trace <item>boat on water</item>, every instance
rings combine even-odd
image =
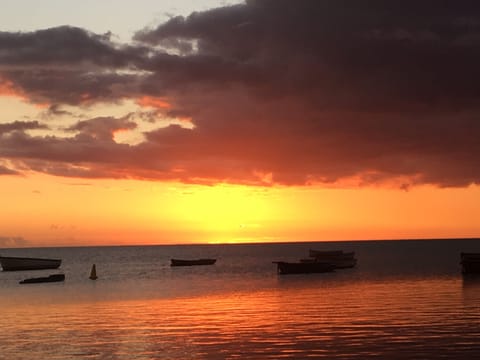
[[[273,263],[277,264],[277,270],[278,274],[299,274],[318,273],[322,273],[331,272],[335,270],[335,266],[329,263],[315,262],[288,262],[278,261]]]
[[[3,271],[9,271],[32,270],[55,269],[61,266],[62,259],[31,258],[27,257],[12,257],[0,256],[0,263],[2,267]]]
[[[351,268],[355,267],[357,263],[357,259],[355,257],[355,252],[345,252],[341,250],[325,251],[314,250],[310,249],[309,254],[310,258],[302,259],[299,261],[306,263],[318,262],[325,263],[329,263],[335,266],[336,269],[342,269]]]
[[[30,278],[23,280],[18,283],[22,284],[43,283],[56,282],[65,281],[65,275],[63,274],[52,274],[54,275],[50,275],[47,277],[42,277]]]
[[[202,259],[195,259],[191,260],[181,259],[171,259],[171,266],[186,266],[205,265],[211,265],[215,264],[216,260],[217,259],[204,258]]]
[[[462,252],[461,254],[461,258],[462,272],[465,274],[480,274],[480,253],[466,253]]]

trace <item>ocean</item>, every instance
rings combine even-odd
[[[453,239],[449,240],[416,240],[220,245],[184,245],[0,249],[0,255],[62,258],[62,267],[57,270],[0,272],[0,303],[2,330],[0,334],[0,358],[7,359],[308,359],[472,359],[480,357],[480,278],[461,275],[460,252],[480,252],[480,240]],[[294,261],[308,256],[308,249],[355,251],[358,263],[355,268],[320,274],[278,275],[273,261]],[[65,283],[19,285],[21,279],[60,272],[66,275]],[[172,258],[217,258],[216,265],[170,268]],[[98,281],[88,279],[92,264],[96,264]]]

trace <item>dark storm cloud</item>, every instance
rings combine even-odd
[[[467,1],[456,4],[450,1],[391,1],[371,1],[367,4],[357,1],[305,1],[265,0],[193,14],[186,18],[177,17],[151,31],[145,30],[137,34],[137,39],[151,44],[160,45],[174,38],[196,41],[198,45],[198,55],[189,57],[190,72],[198,75],[187,77],[192,80],[203,75],[211,82],[222,84],[229,80],[251,85],[253,90],[272,96],[293,95],[311,99],[318,106],[340,108],[348,107],[373,109],[421,105],[435,105],[438,100],[454,106],[474,102],[480,89],[480,75],[475,66],[480,60],[480,26],[478,22],[480,7],[477,2]],[[219,66],[216,77],[202,61],[207,58],[212,68]]]
[[[114,133],[117,131],[127,130],[131,130],[137,128],[137,123],[128,120],[128,114],[126,117],[122,118],[104,117],[100,117],[78,122],[74,125],[68,128],[68,130],[73,131],[78,131],[82,134],[104,141],[113,140]]]
[[[138,57],[139,48],[132,49],[127,46],[120,47],[111,42],[109,34],[98,35],[76,27],[63,26],[54,28],[25,33],[19,33],[0,32],[0,66],[31,66],[36,68],[43,66],[55,66],[92,65],[117,68],[126,66],[133,60]]]
[[[40,115],[42,119],[49,119],[54,118],[60,116],[67,116],[72,117],[72,118],[76,116],[75,114],[69,111],[63,109],[61,105],[57,104],[52,104],[44,111]]]
[[[153,45],[172,44],[171,39],[195,42],[198,52],[189,56],[191,76],[176,79],[178,84],[220,90],[209,99],[205,95],[200,103],[195,105],[195,93],[185,100],[184,109],[191,113],[198,130],[189,137],[213,139],[219,144],[217,153],[231,160],[231,164],[243,159],[253,168],[273,173],[273,180],[284,183],[303,183],[317,179],[327,182],[361,174],[365,182],[404,176],[410,177],[412,182],[462,186],[479,181],[478,163],[480,126],[479,117],[480,73],[476,69],[480,59],[480,5],[474,1],[456,3],[449,1],[371,1],[367,4],[356,1],[299,1],[265,0],[193,14],[188,17],[176,17],[154,29],[138,32],[136,39]],[[240,105],[232,88],[245,88],[251,98]],[[185,146],[185,139],[177,139],[180,148]],[[208,109],[202,107],[201,102],[215,106]],[[209,66],[202,64],[200,59],[209,59]]]
[[[59,162],[67,162],[74,165],[86,162],[113,163],[121,164],[128,151],[129,146],[124,144],[118,144],[113,140],[114,132],[121,130],[125,130],[135,128],[136,124],[122,118],[101,117],[88,120],[82,121],[66,129],[77,133],[71,137],[45,136],[32,136],[20,131],[6,133],[0,136],[0,157],[19,159],[41,160]]]
[[[120,100],[135,93],[135,84],[138,77],[130,74],[121,74],[107,70],[99,72],[94,72],[82,70],[69,69],[49,70],[51,69],[27,70],[23,69],[21,70],[11,70],[0,72],[0,77],[2,76],[15,84],[15,88],[22,94],[27,94],[29,101],[41,104],[48,103],[75,105],[86,105],[98,102],[115,102]]]
[[[61,103],[75,105],[100,101],[113,102],[133,93],[136,77],[125,73],[126,70],[133,71],[137,69],[135,64],[145,57],[149,50],[145,47],[116,44],[110,40],[110,35],[97,35],[82,29],[66,26],[26,33],[14,33],[0,32],[0,82],[9,84],[11,91],[26,95],[31,102],[55,104]]]
[[[24,131],[22,130],[37,129],[48,129],[47,125],[42,124],[37,121],[14,121],[16,122],[6,123],[0,123],[0,134],[18,130]]]
[[[170,170],[175,164],[162,153],[163,146],[145,144],[137,146],[115,143],[114,138],[115,132],[134,129],[137,125],[130,120],[131,114],[122,118],[100,117],[78,122],[65,130],[75,133],[71,137],[48,136],[33,136],[21,131],[13,131],[8,133],[0,134],[0,158],[11,159],[20,168],[61,176],[85,178],[131,178],[154,179],[167,179],[171,178]]]
[[[171,126],[146,133],[144,142],[137,145],[116,144],[113,138],[114,131],[135,128],[131,118],[99,118],[77,123],[69,129],[76,133],[69,138],[33,137],[21,131],[5,133],[0,139],[0,157],[13,158],[36,170],[64,176],[175,179],[187,182],[215,182],[303,184],[319,181],[331,183],[356,176],[363,185],[401,178],[401,185],[428,183],[444,186],[464,186],[480,182],[479,154],[480,118],[480,4],[476,1],[390,1],[372,0],[367,3],[353,0],[258,0],[179,17],[175,17],[153,29],[144,29],[136,34],[134,46],[114,44],[108,35],[98,35],[76,28],[63,27],[28,33],[0,33],[0,79],[33,101],[54,104],[83,104],[147,96],[168,101],[169,107],[150,112],[156,116],[178,116],[190,118],[194,125],[193,129]]]

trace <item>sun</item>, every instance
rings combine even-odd
[[[174,217],[196,228],[209,237],[208,242],[242,242],[251,240],[265,230],[268,223],[275,213],[271,200],[273,195],[271,189],[234,185],[221,184],[213,186],[189,186],[178,190],[181,195],[177,197],[171,209]]]

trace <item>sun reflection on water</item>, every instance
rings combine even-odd
[[[104,301],[88,303],[69,303],[11,306],[4,307],[2,321],[5,331],[0,334],[3,354],[8,359],[40,358],[58,359],[75,358],[106,359],[211,359],[254,358],[274,359],[287,358],[356,358],[361,357],[416,358],[440,356],[467,358],[480,352],[478,341],[480,316],[476,301],[470,303],[471,294],[477,294],[472,298],[478,301],[480,286],[463,284],[461,280],[445,278],[388,282],[369,282],[328,286],[317,286],[314,280],[298,286],[286,286],[251,292],[241,291],[202,296],[167,299]]]

